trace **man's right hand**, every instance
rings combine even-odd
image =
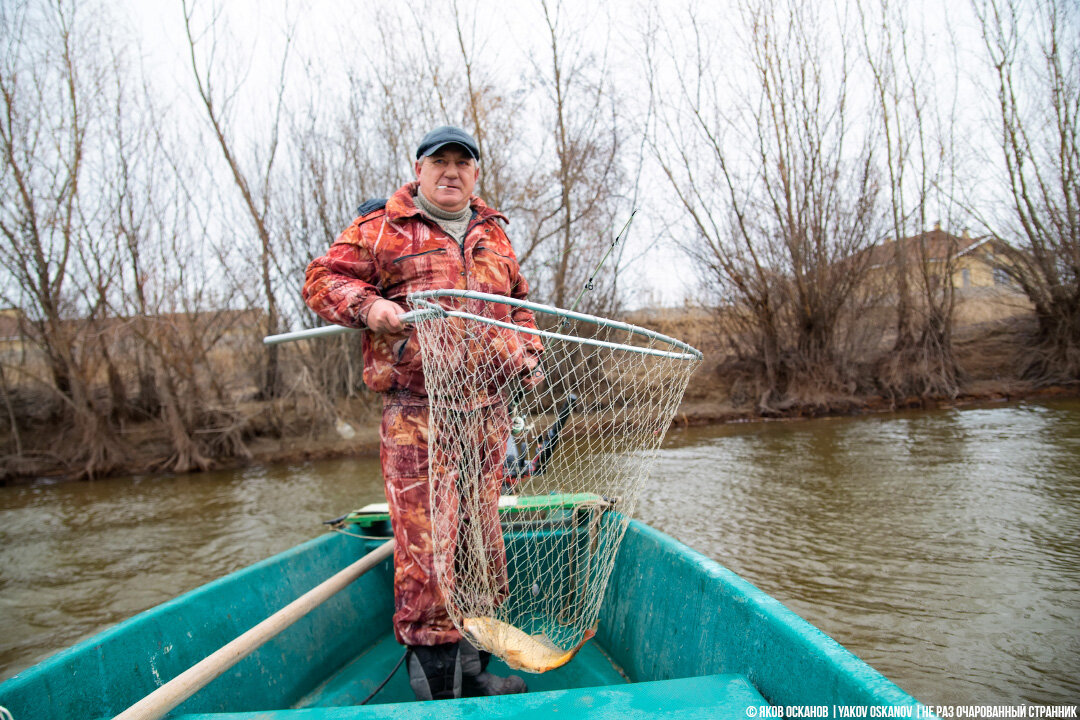
[[[384,299],[378,299],[371,305],[367,314],[366,324],[369,330],[377,334],[402,332],[404,325],[399,318],[405,311],[394,302]]]

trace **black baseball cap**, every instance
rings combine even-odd
[[[475,139],[463,130],[454,126],[441,126],[432,130],[424,136],[417,150],[416,159],[432,154],[448,144],[455,144],[463,146],[474,159],[479,160],[481,156]]]

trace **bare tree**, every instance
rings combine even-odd
[[[17,383],[23,393],[30,382],[49,389],[62,404],[64,424],[50,421],[65,441],[45,443],[19,435],[15,451],[23,455],[48,453],[51,472],[63,465],[74,474],[97,475],[118,467],[157,467],[180,471],[208,468],[217,457],[247,454],[242,437],[246,423],[234,403],[237,393],[229,386],[230,360],[243,346],[222,353],[222,346],[234,338],[238,324],[253,317],[234,311],[214,254],[207,252],[213,194],[192,192],[199,166],[191,164],[190,139],[179,143],[172,133],[177,129],[156,106],[151,86],[132,93],[130,58],[118,33],[107,31],[99,8],[68,3],[26,3],[4,17],[8,47],[0,83],[5,101],[0,131],[4,161],[0,179],[18,202],[3,205],[0,229],[11,241],[0,244],[3,301],[25,310],[24,334],[34,346],[4,374],[5,389]],[[163,457],[146,456],[124,431],[126,423],[138,423],[172,447]],[[39,353],[47,373],[37,371]]]
[[[440,10],[434,6],[413,7],[414,34],[422,38],[423,77],[433,90],[440,121],[463,125],[476,137],[483,158],[478,192],[492,205],[510,216],[516,252],[531,282],[533,297],[567,307],[578,298],[591,272],[609,246],[617,209],[627,205],[623,196],[625,172],[617,157],[623,138],[616,92],[606,52],[587,47],[581,16],[558,2],[540,1],[539,9],[547,31],[543,47],[533,49],[528,59],[535,72],[508,78],[497,73],[499,59],[486,41],[492,28],[477,26],[481,19],[455,2],[449,7],[450,17],[439,27],[454,26],[457,52],[444,52],[429,18]],[[593,291],[582,298],[583,306],[597,312],[612,312],[616,305],[620,249],[592,283]],[[445,67],[460,67],[460,73],[446,73]],[[518,85],[510,92],[507,79]]]
[[[367,198],[386,197],[387,189],[375,181],[385,173],[374,172],[369,163],[366,150],[370,137],[365,133],[357,112],[363,94],[350,83],[345,110],[339,113],[316,107],[314,97],[308,111],[296,115],[303,120],[294,123],[291,134],[293,149],[287,174],[294,182],[285,184],[277,202],[288,219],[282,226],[279,242],[286,317],[304,327],[311,327],[322,322],[302,304],[300,291],[307,262],[324,252],[355,216],[356,207]],[[287,348],[285,396],[303,395],[324,408],[326,398],[353,398],[363,394],[361,344],[359,335],[347,335],[334,339],[300,344]],[[328,421],[333,419],[331,412],[321,419]]]
[[[1019,245],[1008,253],[1008,262],[1003,265],[1034,304],[1039,325],[1033,353],[1028,355],[1027,377],[1043,383],[1080,380],[1080,9],[1066,0],[987,0],[974,3],[994,75],[997,94],[998,137],[1004,168],[1002,188],[1009,215],[1001,218],[997,235]]]
[[[650,144],[692,226],[679,242],[696,262],[724,307],[722,318],[744,334],[741,340],[732,335],[733,347],[758,369],[757,406],[765,414],[793,404],[816,405],[835,395],[848,396],[854,389],[853,362],[856,356],[848,335],[857,320],[857,294],[866,266],[865,250],[877,232],[878,203],[872,132],[853,126],[848,87],[850,63],[844,48],[847,29],[842,23],[829,24],[815,7],[795,2],[744,3],[738,33],[746,38],[745,58],[754,70],[745,87],[729,87],[724,70],[732,55],[717,53],[710,40],[721,33],[692,13],[680,21],[687,34],[668,32],[666,56],[676,79],[677,105],[659,84],[660,52],[650,52],[652,92],[661,94]],[[826,56],[827,46],[839,56]]]
[[[511,234],[520,260],[528,265],[536,243],[534,223],[538,207],[550,189],[552,159],[545,146],[536,148],[535,103],[540,84],[524,72],[507,77],[505,51],[493,48],[488,39],[500,29],[480,13],[455,1],[448,7],[432,2],[410,4],[411,28],[402,36],[396,36],[391,46],[397,49],[393,65],[384,70],[400,69],[404,58],[424,89],[395,100],[398,104],[415,106],[408,114],[426,119],[428,124],[445,123],[460,125],[476,138],[481,156],[481,170],[476,191],[491,206],[506,214],[512,222]],[[446,43],[446,27],[453,27],[454,43]]]
[[[197,164],[191,162],[186,140],[173,137],[162,121],[149,87],[140,96],[117,92],[109,150],[116,166],[106,185],[111,191],[111,225],[118,263],[123,269],[114,301],[127,320],[112,333],[116,352],[135,370],[137,393],[128,413],[132,421],[158,421],[172,449],[167,455],[150,461],[156,467],[178,472],[208,469],[221,456],[249,456],[240,434],[242,420],[236,408],[235,395],[226,385],[230,373],[219,351],[228,336],[243,335],[240,323],[245,314],[231,310],[223,289],[215,292],[214,256],[206,251],[209,213],[199,216],[198,208],[206,202],[192,195],[183,178],[199,175]]]
[[[588,22],[574,14],[559,1],[539,0],[546,40],[544,49],[535,51],[532,60],[541,95],[535,100],[541,125],[534,133],[542,142],[538,159],[544,170],[538,181],[541,193],[525,208],[526,230],[516,235],[524,240],[518,255],[540,297],[557,306],[568,307],[575,302],[621,224],[618,213],[630,214],[624,195],[630,187],[619,159],[625,136],[620,117],[620,103],[605,50],[589,49],[584,39],[596,37]],[[607,274],[593,279],[594,291],[584,295],[581,307],[594,312],[613,313],[618,301],[614,280],[618,267],[618,257],[605,268]]]
[[[523,74],[500,80],[495,71],[501,60],[487,43],[492,31],[486,27],[478,27],[478,13],[469,14],[455,1],[451,5],[457,42],[457,58],[464,82],[463,125],[471,130],[477,140],[482,157],[482,171],[478,184],[478,192],[489,204],[507,214],[515,222],[514,237],[528,235],[528,228],[517,230],[524,223],[525,216],[542,194],[542,172],[527,141],[531,128],[528,104],[537,86]],[[507,80],[517,85],[512,89],[507,84]]]
[[[21,432],[19,418],[15,410],[13,399],[14,393],[12,386],[8,383],[6,375],[4,371],[4,363],[0,361],[0,390],[3,394],[6,418],[12,438],[16,457],[22,457],[24,452]]]
[[[120,455],[116,438],[103,418],[106,414],[92,391],[98,348],[94,318],[101,311],[109,267],[93,254],[88,214],[94,203],[86,198],[83,183],[89,146],[93,143],[101,115],[102,66],[91,50],[97,39],[89,13],[74,2],[62,2],[50,7],[29,3],[3,7],[4,60],[0,68],[0,163],[0,182],[6,199],[0,211],[0,267],[4,273],[3,292],[5,303],[25,309],[24,333],[44,354],[50,377],[37,379],[61,400],[76,432],[75,472],[91,476],[110,470]],[[17,369],[28,376],[27,366]]]
[[[946,83],[932,81],[920,55],[926,52],[908,26],[905,6],[881,0],[875,3],[858,3],[866,61],[871,75],[881,133],[878,141],[885,154],[880,157],[888,183],[887,226],[892,239],[878,249],[891,249],[892,268],[889,277],[895,287],[895,338],[891,352],[883,356],[877,378],[885,391],[894,396],[956,396],[959,371],[952,347],[952,326],[955,297],[952,279],[958,247],[939,248],[928,233],[930,205],[948,189],[953,171],[951,137],[956,122],[946,106],[945,122],[934,128],[933,119],[942,117],[929,91]]]
[[[223,31],[220,10],[215,10],[205,26],[197,30],[194,25],[194,4],[184,0],[183,5],[184,21],[193,75],[200,100],[231,178],[242,199],[242,206],[259,241],[258,270],[266,312],[265,334],[276,334],[281,328],[281,316],[275,288],[276,245],[271,231],[272,225],[273,175],[277,158],[281,119],[283,114],[291,34],[286,34],[274,102],[270,112],[269,136],[264,145],[257,145],[250,164],[255,169],[245,169],[237,147],[236,130],[233,126],[233,115],[240,81],[238,77],[221,78],[221,67],[215,63],[216,56],[221,50],[217,33]],[[263,397],[274,398],[280,391],[279,346],[271,345],[265,349],[265,363],[260,388]],[[198,49],[209,33],[207,58],[200,64]],[[219,88],[218,81],[234,82],[233,87]]]

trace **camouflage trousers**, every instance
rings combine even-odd
[[[502,467],[506,451],[499,441],[506,434],[498,431],[508,424],[506,409],[500,404],[481,409],[482,418],[476,438],[429,438],[429,409],[425,398],[406,393],[389,393],[384,395],[382,422],[380,430],[382,472],[395,541],[394,562],[394,630],[397,641],[404,645],[432,645],[458,641],[462,638],[447,612],[446,602],[435,575],[435,552],[446,553],[444,567],[455,567],[456,540],[461,522],[480,522],[485,531],[482,541],[491,571],[502,576],[502,584],[506,584],[506,558],[502,535],[497,519],[497,506],[502,480]],[[485,500],[484,507],[495,517],[477,518],[458,517],[456,507],[442,508],[441,516],[449,525],[442,534],[443,541],[438,549],[433,542],[431,504],[432,490],[429,472],[429,445],[436,445],[437,482],[456,483],[458,472],[454,464],[455,448],[466,442],[483,449],[485,458],[479,480]],[[456,493],[440,493],[440,496],[456,496]]]

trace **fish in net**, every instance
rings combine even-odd
[[[653,461],[701,354],[687,344],[639,327],[504,297],[456,289],[410,294],[430,406],[429,447],[430,500],[435,573],[453,623],[473,644],[498,656],[514,669],[539,673],[564,665],[594,633],[617,551]]]

